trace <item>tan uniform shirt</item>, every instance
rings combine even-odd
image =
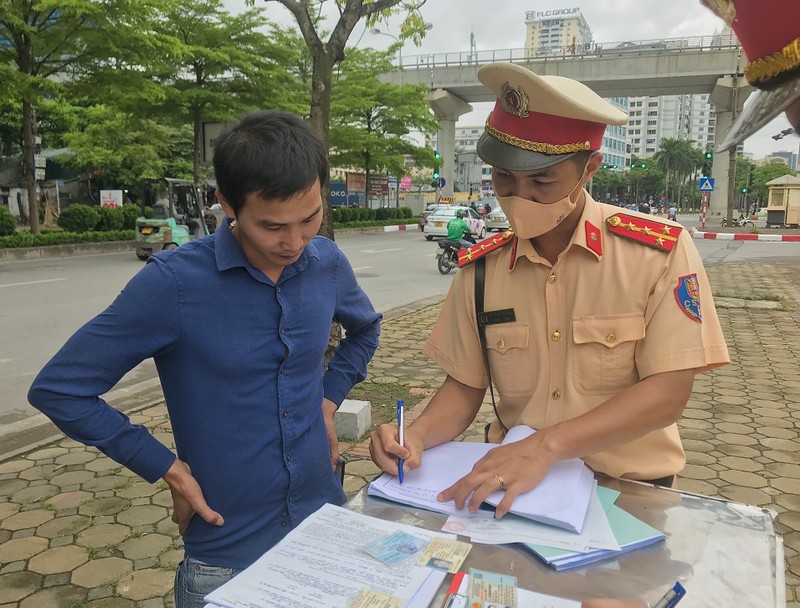
[[[585,207],[569,246],[554,265],[538,255],[529,240],[519,240],[515,252],[510,245],[486,255],[485,311],[514,308],[517,321],[486,326],[486,334],[492,378],[499,396],[498,413],[507,428],[522,423],[538,429],[581,415],[652,374],[695,368],[698,373],[729,363],[729,357],[702,262],[689,234],[670,221],[672,235],[680,235],[671,253],[610,233],[604,219],[620,212],[658,222],[650,216],[595,202],[587,193]],[[455,379],[473,388],[487,388],[488,382],[476,324],[473,264],[459,270],[423,352]],[[593,470],[617,477],[654,479],[680,472],[686,460],[675,423],[623,445],[584,459]],[[695,273],[699,289],[701,323],[684,309],[678,289],[685,277]],[[502,438],[501,427],[495,421],[489,439],[496,442]]]

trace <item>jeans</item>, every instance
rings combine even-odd
[[[207,602],[203,599],[205,595],[221,586],[240,572],[240,570],[230,568],[210,566],[193,558],[186,557],[177,567],[174,585],[175,604],[177,608],[203,608]]]

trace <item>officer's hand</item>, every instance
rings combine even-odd
[[[209,524],[220,526],[224,525],[224,519],[220,514],[210,508],[204,498],[201,488],[192,474],[188,464],[176,458],[169,470],[164,474],[163,478],[169,485],[173,501],[172,521],[178,524],[179,532],[182,536],[188,527],[192,517],[196,514]]]
[[[540,431],[522,440],[492,449],[477,462],[470,473],[439,494],[438,500],[444,502],[454,500],[457,508],[462,509],[466,505],[471,512],[477,511],[481,503],[492,493],[501,489],[505,490],[505,496],[496,508],[495,517],[500,518],[506,514],[517,496],[535,487],[544,477],[555,462],[555,458],[547,454],[543,444],[545,431]]]
[[[423,448],[421,439],[414,430],[412,425],[404,430],[404,447],[400,446],[398,430],[396,424],[384,424],[371,434],[370,443],[370,454],[375,464],[385,472],[394,475],[398,475],[398,458],[404,459],[404,474],[421,466]]]
[[[336,404],[328,399],[323,399],[322,408],[324,420],[329,446],[329,451],[332,467],[335,470],[339,457],[339,444],[334,422],[334,416],[337,410]]]

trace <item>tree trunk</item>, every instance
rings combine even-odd
[[[39,219],[35,177],[35,171],[34,152],[35,144],[34,140],[33,109],[32,104],[27,100],[23,100],[22,106],[23,128],[23,166],[25,182],[28,198],[28,210],[30,222],[31,233],[37,236],[40,232],[40,224]]]
[[[312,49],[313,57],[312,84],[309,124],[327,151],[329,147],[329,126],[331,99],[331,88],[333,67],[335,63],[334,59],[328,56],[323,49],[317,50]],[[335,241],[332,218],[332,210],[329,200],[329,185],[327,177],[325,183],[321,184],[321,191],[323,199],[323,221],[318,233]]]
[[[193,181],[197,186],[200,182],[200,168],[201,148],[203,145],[202,136],[201,111],[200,107],[196,106],[192,108],[193,120],[193,127],[194,131],[193,136]]]

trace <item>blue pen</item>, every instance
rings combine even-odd
[[[673,588],[667,591],[665,594],[652,608],[674,608],[686,593],[685,588],[678,582],[676,582]]]
[[[399,435],[399,443],[401,447],[404,447],[404,400],[398,400],[397,405],[397,420]],[[403,483],[403,469],[404,461],[402,458],[398,458],[398,478],[401,486]]]

